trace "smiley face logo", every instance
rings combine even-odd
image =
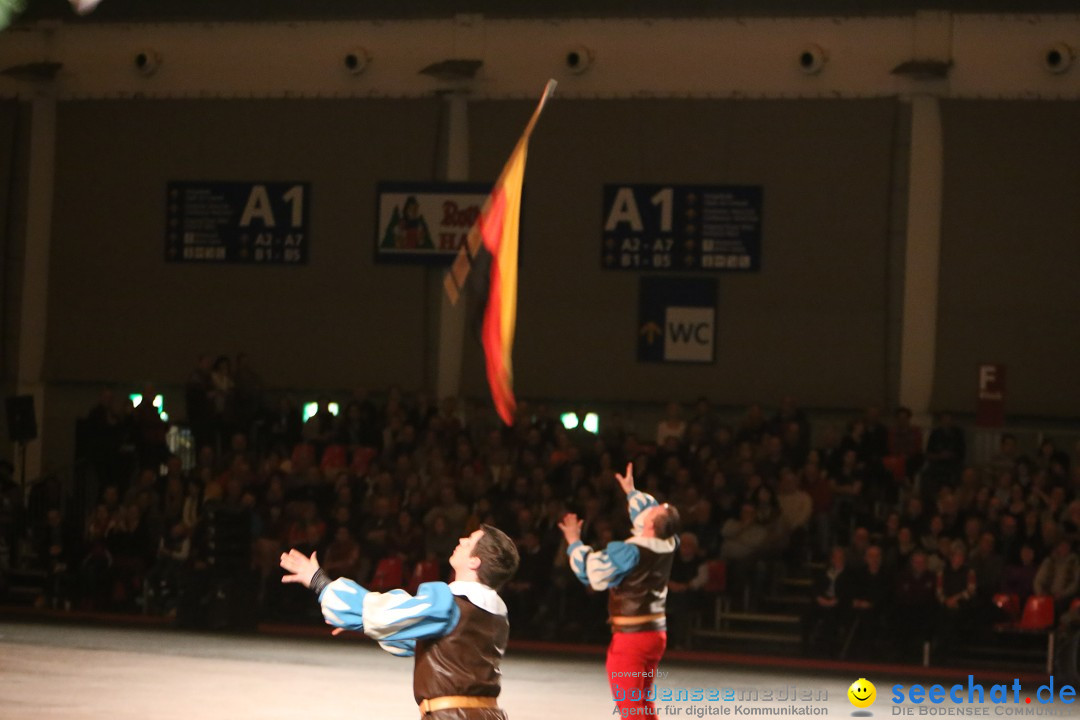
[[[858,708],[866,708],[872,705],[876,699],[876,688],[872,683],[864,678],[860,678],[851,685],[848,690],[848,698],[852,705]]]

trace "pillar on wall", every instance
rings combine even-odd
[[[467,316],[466,312],[467,302],[452,304],[442,290],[442,277],[445,271],[441,268],[435,273],[439,308],[438,354],[436,372],[436,398],[458,397],[460,389]],[[458,91],[443,96],[446,106],[445,143],[445,170],[443,179],[447,181],[464,181],[468,179],[469,168],[468,106],[466,92]]]
[[[20,317],[18,328],[18,361],[16,379],[17,394],[33,396],[38,423],[38,438],[27,444],[25,456],[16,455],[16,476],[32,480],[41,474],[43,466],[43,436],[45,409],[44,365],[47,316],[47,302],[55,160],[56,120],[56,99],[51,92],[42,91],[32,99],[31,112],[24,262]]]
[[[933,95],[917,95],[911,98],[912,114],[906,244],[900,358],[899,403],[910,408],[915,416],[924,422],[929,413],[933,387],[935,367],[943,186],[943,143],[939,99]]]

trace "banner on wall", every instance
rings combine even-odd
[[[167,183],[167,209],[165,258],[167,262],[298,265],[307,263],[309,238],[308,229],[311,185],[305,182],[240,182],[176,181]]]
[[[715,362],[716,284],[712,278],[685,278],[641,277],[639,291],[638,356],[639,362],[672,362],[711,363]]]
[[[1005,412],[1004,408],[1006,384],[1006,366],[999,364],[980,364],[978,368],[978,389],[976,415],[976,426],[986,428],[1003,426],[1005,421]]]
[[[761,267],[761,233],[763,188],[759,186],[728,186],[609,184],[603,188],[603,227],[601,260],[603,269],[630,270],[757,272]]]
[[[467,239],[469,231],[479,217],[484,202],[492,188],[491,184],[465,183],[429,183],[383,182],[378,185],[377,192],[375,260],[379,262],[449,265]]]

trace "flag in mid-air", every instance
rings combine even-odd
[[[24,10],[27,0],[0,0],[0,30],[7,28],[13,21],[17,15]],[[72,7],[77,14],[82,15],[88,14],[99,4],[101,0],[69,0]]]
[[[14,19],[17,15],[23,11],[25,4],[25,0],[0,0],[0,29],[6,28]]]
[[[77,14],[84,15],[90,13],[98,5],[101,0],[70,0],[71,5]]]
[[[488,289],[481,332],[486,361],[488,382],[497,412],[505,424],[512,425],[516,404],[513,390],[511,357],[516,321],[519,224],[522,189],[528,144],[531,133],[547,100],[553,93],[556,83],[550,79],[531,118],[483,207],[480,215],[444,280],[444,286],[452,304],[457,302],[471,267],[484,274],[486,265],[490,264],[490,270],[486,271]]]

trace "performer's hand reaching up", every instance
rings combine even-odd
[[[310,587],[311,580],[316,571],[320,568],[315,551],[309,558],[295,548],[286,553],[282,553],[280,559],[280,566],[291,574],[286,575],[282,577],[282,583],[299,583],[306,587]]]
[[[572,513],[567,513],[559,524],[559,527],[563,534],[568,546],[580,540],[581,532],[583,521],[578,518],[576,514]]]
[[[626,475],[614,474],[617,480],[624,493],[628,495],[634,490],[633,463],[631,462],[627,463]]]

